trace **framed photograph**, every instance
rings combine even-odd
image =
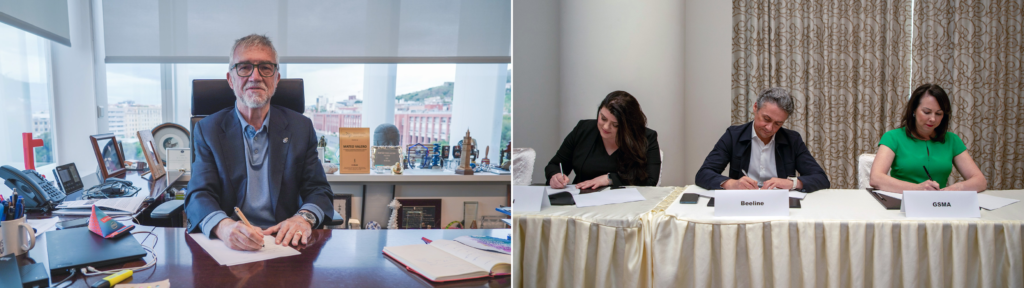
[[[150,179],[158,179],[164,176],[166,173],[161,156],[156,151],[155,141],[151,130],[139,130],[137,134],[143,153],[150,169],[152,175]]]
[[[125,177],[127,170],[125,166],[125,158],[119,143],[114,134],[107,133],[107,134],[90,135],[90,140],[99,165],[99,172],[103,179],[107,179],[112,177],[123,178]]]
[[[441,199],[398,199],[402,205],[399,209],[398,218],[398,225],[399,229],[441,229],[441,207],[442,209]]]
[[[335,212],[343,216],[346,223],[350,220],[352,211],[351,207],[352,203],[352,194],[333,194],[333,207]],[[346,226],[343,223],[342,226]]]

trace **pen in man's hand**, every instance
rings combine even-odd
[[[243,223],[250,228],[254,228],[253,227],[249,221],[247,219],[242,212],[238,207],[234,207],[235,212],[239,215],[240,221],[241,219]],[[265,242],[264,245],[261,247],[265,247]]]

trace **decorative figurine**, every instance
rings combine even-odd
[[[401,175],[403,171],[402,164],[401,162],[396,162],[394,166],[393,165],[391,169],[394,175]]]
[[[435,143],[433,149],[433,154],[431,158],[431,163],[432,169],[441,169],[441,159],[440,155],[441,145]]]
[[[387,229],[398,229],[397,219],[398,217],[399,209],[402,205],[397,199],[393,199],[393,201],[387,206],[392,209],[392,213],[390,218],[388,222]]]
[[[469,153],[460,153],[460,166],[456,169],[455,174],[466,175],[474,175],[473,169],[470,165]],[[470,136],[470,131],[467,129],[466,135],[462,141],[462,145],[466,151],[472,151],[473,146],[472,142],[472,138]]]
[[[486,148],[485,152],[484,157],[481,161],[481,165],[485,166],[490,165],[490,161],[488,157],[489,151],[489,144]]]

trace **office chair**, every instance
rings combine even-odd
[[[236,98],[226,79],[193,79],[191,119],[189,129],[193,136],[195,124],[204,118],[226,108],[234,107]],[[302,113],[305,111],[304,94],[304,84],[302,79],[281,79],[271,100],[271,105],[276,105]],[[166,202],[155,209],[150,218],[161,219],[156,217],[170,217],[170,222],[175,224],[186,225],[181,219],[186,219],[183,214],[183,200],[176,200]],[[325,215],[328,221],[321,221],[320,227],[325,227],[329,225],[341,225],[344,219],[332,210],[329,215]],[[191,158],[194,163],[194,149]]]

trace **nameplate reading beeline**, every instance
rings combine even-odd
[[[767,190],[719,190],[715,191],[715,203],[714,216],[789,216],[789,198],[787,190],[775,189],[769,189]]]
[[[907,218],[980,218],[980,211],[978,201],[978,196],[976,191],[904,191],[903,200],[902,204]]]

